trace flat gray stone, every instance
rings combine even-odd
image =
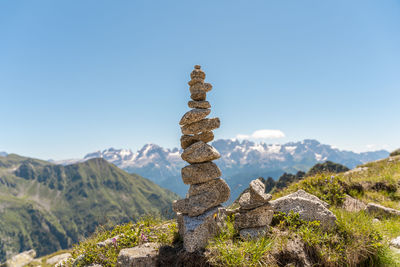
[[[159,244],[155,243],[147,243],[131,248],[122,249],[119,254],[117,260],[117,266],[124,267],[153,267],[157,266]]]
[[[300,197],[311,200],[316,201],[323,205],[324,207],[329,208],[330,205],[326,202],[320,199],[314,195],[311,194],[301,189],[291,194],[287,195],[289,197]]]
[[[69,253],[62,253],[64,254],[60,254],[47,259],[46,262],[48,265],[52,265],[53,266],[72,257],[73,256]]]
[[[250,196],[250,192],[246,192],[242,194],[239,199],[240,210],[248,210],[256,208],[267,204],[269,202],[267,201],[253,201]]]
[[[211,131],[220,127],[220,122],[219,118],[212,118],[210,119],[206,118],[197,122],[182,126],[181,129],[182,133],[185,134],[189,135],[193,134],[197,134],[201,132]]]
[[[256,180],[251,181],[249,187],[249,188],[251,203],[264,202],[270,201],[269,200],[273,197],[269,194],[266,194],[265,191],[265,186],[263,182],[259,179],[254,179]]]
[[[390,241],[390,245],[396,248],[400,249],[400,236],[396,237],[398,238],[393,239]]]
[[[267,226],[263,226],[265,227],[260,227],[241,229],[239,232],[241,238],[246,240],[251,239],[256,239],[260,237],[265,235],[268,231],[269,227]]]
[[[214,135],[212,131],[207,131],[199,134],[191,135],[182,135],[180,140],[182,149],[185,149],[191,145],[199,141],[203,141],[205,143],[212,141],[214,139]]]
[[[219,205],[229,199],[230,191],[229,187],[224,180],[218,178],[208,182],[191,186],[188,194],[188,198],[178,200],[174,201],[172,206],[174,211],[191,216],[191,217],[198,216],[210,209]]]
[[[222,179],[220,178],[216,178],[204,183],[191,185],[189,189],[188,196],[190,197],[202,194],[206,192],[211,192],[216,191],[215,195],[218,197],[213,201],[221,203],[228,201],[230,194],[230,189],[226,182]]]
[[[25,251],[16,255],[15,255],[10,259],[9,259],[5,262],[5,266],[10,267],[22,267],[28,264],[33,261],[36,256],[36,254],[35,250],[31,249],[32,250]]]
[[[377,204],[373,203],[368,203],[367,208],[366,206],[366,211],[374,215],[389,216],[396,216],[396,217],[400,216],[400,211]]]
[[[182,178],[183,182],[186,184],[197,184],[206,182],[211,180],[215,178],[221,177],[222,174],[220,170],[216,164],[212,162],[204,162],[206,163],[201,163],[193,164],[186,166],[181,170]]]
[[[308,221],[320,221],[322,227],[326,229],[334,226],[336,221],[336,217],[327,207],[323,205],[323,201],[319,200],[318,198],[314,196],[310,197],[308,193],[304,194],[306,192],[298,192],[282,197],[270,202],[275,211],[284,213],[288,214],[292,211],[299,214],[301,219]],[[318,200],[314,200],[317,198]]]
[[[207,109],[211,108],[211,106],[209,102],[207,101],[189,101],[188,103],[188,107],[191,108],[203,109]]]
[[[342,206],[346,211],[353,212],[358,212],[366,209],[366,205],[361,201],[351,197],[352,196],[346,195]]]
[[[357,167],[357,168],[350,170],[344,173],[346,175],[347,175],[355,173],[367,171],[369,168],[367,167]]]
[[[220,158],[220,155],[216,149],[209,145],[201,141],[200,141],[193,144],[184,150],[185,151],[181,154],[181,158],[186,161],[192,164],[195,163],[201,163],[211,161]]]
[[[239,213],[235,214],[235,221],[234,225],[236,229],[240,229],[251,228],[266,226],[270,225],[271,222],[273,217],[274,212],[271,208],[270,206],[262,206],[248,211],[243,213]]]
[[[185,125],[193,123],[199,121],[203,119],[208,115],[210,114],[211,110],[209,109],[192,109],[184,114],[179,123],[181,125]]]
[[[216,207],[212,209],[199,216],[192,217],[178,213],[177,215],[179,234],[183,238],[185,250],[189,252],[194,252],[205,248],[209,240],[218,234],[225,223],[225,208],[220,207]]]

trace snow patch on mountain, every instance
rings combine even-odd
[[[248,140],[226,139],[218,139],[211,144],[220,152],[221,156],[216,162],[230,186],[243,183],[243,179],[258,178],[253,176],[261,176],[270,175],[274,178],[284,172],[306,171],[317,163],[329,160],[353,168],[357,165],[387,157],[390,153],[383,150],[371,152],[357,153],[337,149],[310,139],[297,142],[291,142],[284,144],[276,144],[256,143]],[[155,144],[147,144],[134,153],[128,149],[119,149],[111,148],[87,154],[83,159],[60,161],[56,163],[65,165],[94,158],[102,158],[131,173],[136,173],[153,181],[160,185],[178,193],[187,191],[180,179],[181,168],[187,165],[180,157],[182,150],[177,148],[169,149],[161,147]],[[233,181],[240,178],[242,181]]]

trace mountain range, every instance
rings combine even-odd
[[[1,152],[0,157],[0,262],[18,252],[34,248],[40,256],[54,251],[67,248],[94,231],[98,225],[115,224],[129,221],[143,214],[156,213],[169,217],[173,216],[171,209],[172,200],[180,198],[173,191],[183,196],[187,190],[181,179],[180,169],[187,164],[180,157],[182,150],[177,148],[169,149],[153,144],[147,144],[135,153],[128,149],[116,149],[112,148],[87,154],[83,159],[54,162],[44,161]],[[221,153],[221,158],[216,161],[231,189],[231,203],[247,187],[250,181],[258,177],[273,177],[276,181],[284,172],[289,181],[293,178],[287,173],[295,173],[299,171],[306,171],[317,163],[321,163],[329,160],[353,168],[357,165],[387,157],[390,153],[384,150],[361,153],[340,150],[329,145],[322,144],[315,140],[307,140],[282,144],[257,143],[246,140],[229,140],[219,139],[211,144]],[[265,180],[271,183],[271,178]]]
[[[257,143],[247,140],[218,139],[211,144],[221,153],[221,158],[215,162],[221,168],[224,178],[232,189],[231,200],[235,199],[247,186],[250,181],[260,176],[266,178],[270,177],[277,179],[284,173],[295,173],[299,171],[307,171],[317,163],[328,161],[339,163],[351,168],[364,163],[387,157],[390,152],[383,150],[369,152],[357,153],[338,149],[311,139],[283,144],[275,144]],[[66,165],[78,162],[82,162],[94,158],[103,158],[130,173],[136,173],[150,179],[159,185],[172,191],[182,196],[187,192],[187,186],[182,183],[179,170],[187,164],[180,157],[182,150],[177,148],[169,149],[153,144],[146,144],[136,152],[126,149],[117,149],[111,148],[87,154],[83,159],[59,161],[55,163]]]
[[[96,227],[100,225],[117,224],[134,220],[145,214],[158,214],[164,217],[174,217],[171,206],[172,201],[179,198],[177,195],[136,174],[130,174],[101,158],[96,158],[65,166],[53,164],[45,161],[10,154],[6,156],[0,156],[0,262],[19,252],[34,248],[39,256],[48,254],[61,249],[70,248],[72,244],[76,243],[95,231]]]

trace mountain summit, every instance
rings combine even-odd
[[[0,262],[18,252],[34,248],[39,256],[51,253],[56,250],[69,248],[73,244],[93,233],[98,225],[110,223],[116,224],[134,220],[144,214],[160,214],[167,217],[172,216],[171,202],[179,197],[177,195],[136,174],[130,174],[101,158],[90,159],[84,162],[64,166],[52,164],[48,162],[19,156],[11,153],[6,157],[0,157]]]
[[[257,143],[247,140],[218,139],[211,144],[220,152],[221,156],[216,162],[221,169],[224,177],[232,190],[232,198],[236,198],[243,189],[243,185],[260,176],[277,178],[285,172],[292,173],[299,171],[306,171],[316,164],[330,161],[342,164],[350,168],[356,167],[357,165],[387,157],[389,152],[382,150],[371,152],[356,153],[351,151],[340,150],[329,145],[322,144],[316,140],[308,139],[301,141],[282,144]],[[83,161],[93,158],[103,158],[130,173],[137,173],[172,191],[184,196],[187,188],[180,179],[180,169],[186,165],[179,155],[183,152],[179,148],[167,149],[154,144],[147,144],[135,153],[128,149],[116,149],[112,148],[87,154],[83,159],[72,161],[60,161],[56,163],[67,165],[77,161]]]

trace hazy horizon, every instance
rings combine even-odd
[[[14,152],[0,150],[0,153],[5,152],[8,154],[16,154],[22,156],[30,157],[48,161],[61,162],[65,160],[77,160],[82,159],[86,156],[91,153],[100,152],[111,149],[119,150],[120,149],[130,150],[134,153],[142,149],[147,145],[156,145],[166,149],[172,150],[176,148],[181,149],[180,146],[170,147],[164,147],[161,145],[154,143],[146,143],[136,149],[134,149],[127,147],[112,147],[100,148],[96,150],[89,151],[81,155],[74,158],[41,158],[37,157],[34,153],[29,155],[21,154]],[[241,144],[245,140],[253,142],[257,145],[261,144],[274,145],[285,145],[283,144],[302,142],[306,140],[313,140],[320,141],[315,139],[307,139],[291,141],[283,142],[274,142],[262,141],[251,139],[225,138],[221,138],[224,140],[239,141]],[[356,151],[344,149],[329,144],[325,144],[320,142],[323,145],[330,145],[334,149],[338,149],[341,151],[349,151],[357,153],[370,152],[375,152],[384,150],[390,153],[391,151],[383,148],[381,149],[374,149],[372,148],[368,150],[362,151]],[[213,141],[220,140],[220,139],[216,139]]]

